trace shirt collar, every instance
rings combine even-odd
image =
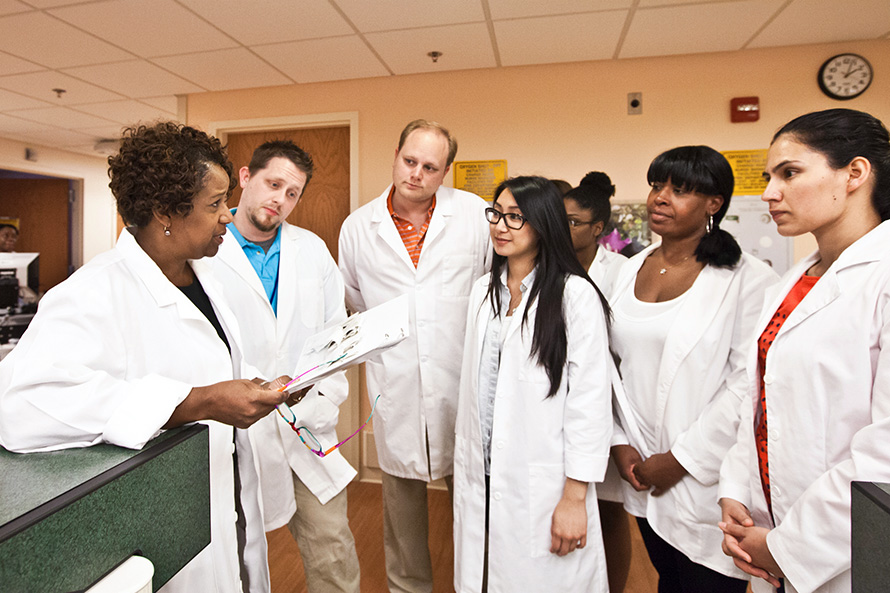
[[[395,190],[395,185],[390,190],[390,191],[387,197],[386,204],[389,215],[393,218],[397,218],[401,220],[406,220],[396,213],[393,208],[392,201]],[[436,206],[436,196],[434,193],[430,207],[427,212],[427,222],[431,219],[434,210]]]
[[[246,245],[257,245],[257,243],[248,240],[242,235],[235,225],[233,220],[233,222],[227,224],[227,229],[243,249]],[[281,225],[279,225],[273,245],[279,243],[281,235]],[[232,208],[230,211],[233,216],[238,208]]]

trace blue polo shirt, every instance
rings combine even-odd
[[[255,270],[263,286],[274,312],[277,317],[279,263],[280,257],[281,235],[281,227],[279,226],[276,236],[268,252],[264,252],[260,246],[245,239],[232,222],[227,225],[228,230],[241,246],[247,258]]]

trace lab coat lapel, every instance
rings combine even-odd
[[[656,441],[660,443],[667,401],[674,378],[681,365],[711,325],[725,299],[733,277],[733,271],[706,265],[686,294],[666,339],[658,375]]]
[[[372,222],[377,228],[377,235],[392,249],[396,256],[400,260],[413,271],[416,271],[412,261],[393,221],[388,211],[386,199],[392,186],[390,186],[374,204],[374,210],[372,218]]]
[[[302,243],[295,228],[288,225],[282,225],[279,265],[277,325],[277,334],[281,342],[293,322],[294,316],[298,314],[299,304],[297,292],[298,288],[296,276],[299,274],[300,256],[302,249]]]
[[[436,195],[436,206],[429,224],[424,241],[424,248],[434,242],[444,229],[451,217],[454,205],[452,196],[447,188],[440,187]],[[421,252],[421,260],[423,257],[423,249]]]
[[[233,236],[226,237],[216,256],[223,262],[234,270],[245,283],[263,300],[267,302],[269,301],[258,275],[245,254],[241,245]]]
[[[159,307],[176,306],[178,315],[184,319],[206,320],[203,315],[179,289],[169,281],[151,257],[139,246],[134,237],[128,230],[124,229],[118,239],[117,247],[124,255],[134,274],[140,278]]]

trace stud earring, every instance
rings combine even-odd
[[[169,237],[170,235],[171,237],[171,231],[170,233],[169,227],[165,226],[164,229],[164,235]]]

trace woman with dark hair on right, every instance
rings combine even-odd
[[[847,593],[851,591],[851,480],[890,482],[890,357],[882,351],[890,336],[890,222],[890,134],[881,122],[869,114],[846,109],[834,109],[799,116],[780,129],[771,141],[765,174],[768,184],[762,196],[782,236],[814,235],[819,249],[787,272],[765,307],[755,330],[757,341],[748,348],[748,401],[743,406],[738,441],[722,467],[720,487],[725,550],[744,571],[759,578],[752,579],[753,591]]]
[[[651,188],[647,201],[650,229],[663,238],[622,265],[610,298],[614,316],[612,346],[621,360],[620,369],[627,398],[619,414],[626,445],[618,431],[611,454],[625,482],[624,508],[636,517],[650,558],[659,575],[658,593],[745,593],[748,576],[719,551],[723,534],[718,527],[717,483],[724,454],[735,444],[740,406],[746,390],[744,358],[762,302],[764,289],[778,277],[766,264],[743,252],[732,236],[718,227],[728,209],[734,186],[733,172],[725,157],[707,146],[682,146],[661,154],[651,163],[647,176]]]

